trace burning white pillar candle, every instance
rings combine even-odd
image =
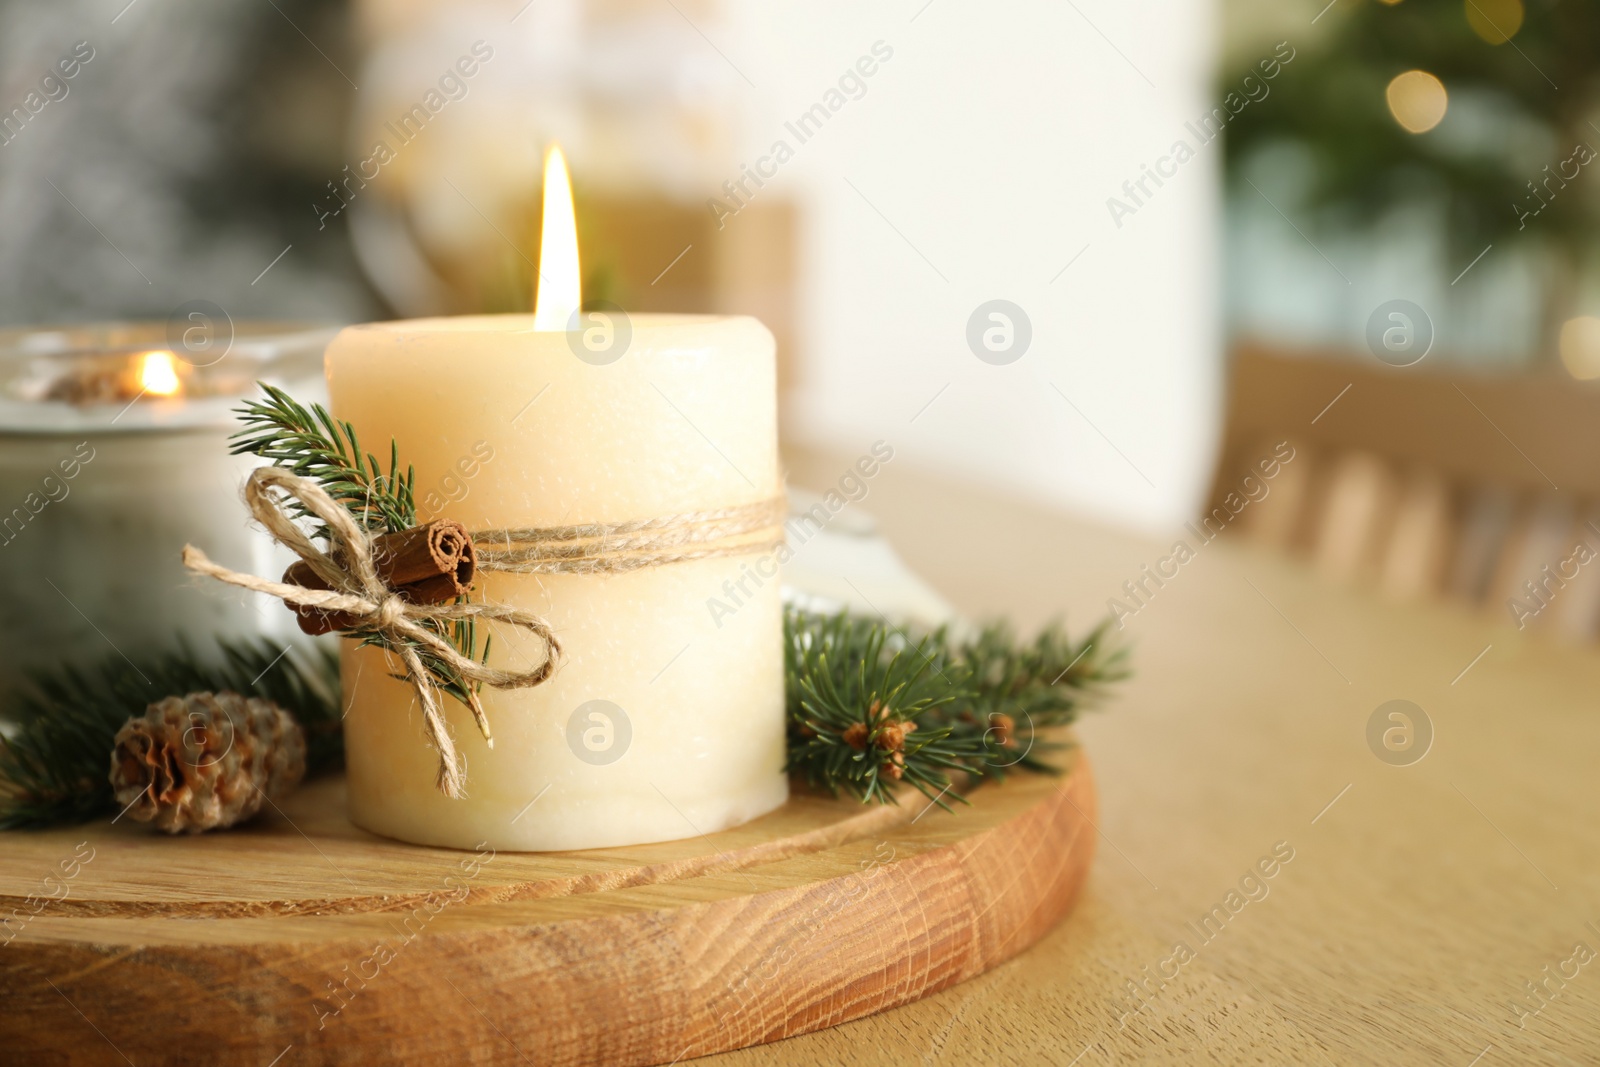
[[[549,620],[565,649],[561,668],[537,688],[481,691],[496,743],[487,745],[464,706],[442,699],[466,774],[466,796],[449,799],[435,787],[438,753],[425,742],[421,709],[386,652],[345,641],[344,672],[349,799],[352,821],[375,832],[417,843],[536,850],[590,848],[682,838],[724,829],[768,812],[785,801],[781,616],[777,575],[758,573],[771,558],[754,551],[610,574],[480,574],[474,597],[531,610]],[[475,531],[624,522],[761,503],[781,495],[777,456],[774,346],[768,330],[751,318],[614,314],[585,333],[566,330],[577,299],[576,239],[564,174],[548,182],[537,313],[384,323],[348,328],[329,346],[326,365],[333,408],[374,452],[385,453],[391,437],[414,472],[422,518],[450,518]],[[516,629],[496,628],[490,664],[510,668],[531,667],[544,655],[541,643]]]

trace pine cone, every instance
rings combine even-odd
[[[130,816],[169,833],[197,832],[230,826],[256,815],[265,797],[276,798],[295,788],[306,771],[305,732],[286,711],[261,698],[245,698],[231,692],[201,692],[165,699],[149,706],[143,716],[130,719],[118,732],[112,753],[110,778],[118,803]]]

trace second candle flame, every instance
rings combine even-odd
[[[182,385],[173,356],[166,351],[152,351],[143,354],[139,359],[138,374],[139,384],[143,393],[158,397],[168,397],[177,395],[182,390]]]
[[[545,156],[540,252],[533,329],[537,331],[566,331],[573,315],[581,306],[581,277],[575,214],[567,165],[559,146],[552,145]]]

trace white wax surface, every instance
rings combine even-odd
[[[777,580],[751,578],[753,555],[676,564],[613,575],[487,575],[474,595],[535,610],[551,621],[566,647],[566,663],[552,679],[536,688],[482,693],[497,744],[488,749],[465,708],[446,698],[446,714],[466,764],[468,797],[450,801],[435,788],[436,753],[427,743],[411,687],[395,679],[382,652],[345,645],[346,730],[351,817],[375,832],[419,843],[538,850],[589,848],[681,838],[724,829],[775,808],[786,799],[780,609]],[[326,363],[334,414],[352,421],[368,450],[386,457],[391,436],[415,471],[418,501],[425,516],[453,518],[474,529],[621,521],[758,502],[779,494],[774,357],[772,337],[755,319],[641,315],[633,318],[631,346],[616,363],[595,366],[576,357],[564,333],[532,332],[530,316],[492,316],[377,324],[347,329],[329,347]],[[569,741],[569,722],[581,704],[609,700],[626,714],[632,737],[613,763],[601,727],[586,761]],[[518,631],[499,627],[491,663],[520,666],[537,644]],[[730,599],[723,583],[742,581],[741,607],[717,621],[707,606],[711,597]]]

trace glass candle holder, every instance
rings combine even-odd
[[[248,594],[191,578],[180,562],[181,547],[191,541],[226,566],[256,573],[275,573],[287,565],[287,554],[251,523],[239,497],[241,484],[257,459],[229,455],[228,436],[239,428],[232,409],[257,392],[257,380],[278,384],[309,401],[324,393],[320,359],[331,329],[301,324],[228,324],[217,334],[209,317],[199,324],[126,323],[0,331],[0,618],[0,694],[12,690],[31,671],[122,656],[137,667],[142,658],[187,643],[203,655],[221,640],[298,635],[291,614]]]

